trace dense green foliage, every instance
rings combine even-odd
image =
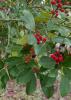
[[[58,17],[56,17],[50,13],[52,8],[51,7],[50,0],[45,0],[45,2],[42,2],[42,0],[6,0],[8,1],[0,2],[0,86],[1,88],[5,88],[8,80],[12,80],[14,79],[19,83],[17,84],[22,84],[26,85],[26,90],[27,94],[29,94],[33,93],[36,89],[36,80],[39,79],[41,84],[42,89],[44,93],[47,97],[51,97],[53,95],[54,89],[54,83],[57,78],[58,74],[59,74],[61,78],[61,82],[60,87],[61,95],[64,96],[68,94],[71,90],[71,84],[70,86],[71,80],[71,51],[64,50],[66,51],[61,53],[64,59],[64,61],[59,63],[60,64],[56,64],[55,60],[52,59],[49,55],[55,52],[55,44],[57,43],[64,44],[67,46],[71,46],[71,16],[67,16],[67,15],[70,10],[71,6],[69,5],[63,5],[63,7],[67,13],[61,12],[60,12]],[[38,33],[39,31],[42,36],[47,38],[47,41],[44,43],[37,44],[37,43],[36,39],[33,34]],[[35,50],[31,50],[32,47]],[[66,0],[63,0],[63,4],[65,1]],[[33,54],[32,52],[34,52],[34,56]]]

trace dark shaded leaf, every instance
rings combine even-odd
[[[71,90],[70,84],[70,80],[68,78],[64,77],[62,77],[60,85],[60,90],[61,96],[64,96],[68,94]]]
[[[26,93],[29,94],[33,93],[36,89],[36,78],[34,74],[33,75],[33,76],[31,80],[29,80],[31,81],[27,83],[26,88]]]
[[[25,70],[21,72],[20,73],[17,78],[18,83],[21,83],[25,84],[29,82],[32,78],[33,76],[33,72],[30,70]]]
[[[55,64],[56,64],[54,60],[51,58],[47,56],[42,56],[40,59],[40,64],[44,67],[50,69],[54,68]]]

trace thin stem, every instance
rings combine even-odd
[[[3,67],[0,71],[0,72],[6,68]]]
[[[9,78],[9,80],[12,78],[10,77],[7,67],[9,66],[6,64],[5,63],[4,68]]]
[[[18,19],[0,19],[0,21],[22,21],[24,20]]]
[[[5,70],[9,78],[10,81],[11,79],[11,77],[10,76],[7,68],[5,68]]]

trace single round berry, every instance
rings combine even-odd
[[[40,44],[40,40],[39,41],[38,39],[37,44]]]
[[[55,15],[53,14],[55,14],[55,10],[51,10],[51,14]]]
[[[57,18],[59,14],[57,10],[55,14],[56,16]]]
[[[61,12],[65,12],[65,10],[64,9],[60,9]]]
[[[56,5],[56,0],[52,0],[51,3],[52,5]]]
[[[47,39],[46,37],[42,39],[42,42],[45,43]]]
[[[62,0],[57,0],[58,3],[61,3]]]
[[[60,8],[62,8],[62,3],[58,3],[57,7]]]

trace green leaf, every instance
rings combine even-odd
[[[49,77],[56,77],[58,74],[58,70],[57,69],[53,69],[49,71],[48,74]]]
[[[33,44],[37,43],[36,38],[32,35],[34,34],[29,34],[28,37],[28,44],[35,45]]]
[[[25,84],[29,82],[31,81],[29,80],[31,80],[33,76],[33,72],[30,70],[25,70],[21,72],[20,73],[17,78],[18,83],[22,83]]]
[[[69,56],[65,55],[64,59],[64,63],[63,64],[64,68],[67,67],[71,68],[71,56]]]
[[[41,85],[42,90],[47,97],[49,98],[53,95],[54,91],[54,89],[53,85],[55,81],[55,78],[51,78],[46,75],[39,74],[41,75],[39,76]]]
[[[24,62],[22,58],[20,57],[10,57],[6,59],[5,63],[9,65],[7,66],[15,66],[20,63],[23,62]]]
[[[28,41],[28,36],[27,35],[23,35],[25,36],[15,39],[14,38],[14,42],[19,45],[23,45],[27,43]]]
[[[52,87],[54,85],[56,78],[57,77],[47,77],[47,85],[45,86],[50,87]]]
[[[4,63],[0,60],[0,70],[4,67]]]
[[[70,81],[71,79],[71,69],[66,67],[63,69],[63,72],[66,78],[67,77]]]
[[[5,69],[4,69],[0,71],[0,78],[6,74],[6,73]]]
[[[7,74],[6,75],[6,71],[3,76],[1,78],[1,84],[2,88],[5,88],[8,80],[9,80],[9,78]]]
[[[58,28],[60,29],[58,30],[62,37],[63,36],[67,36],[65,37],[69,36],[70,32],[70,30],[69,29],[65,27],[60,27],[62,28]]]
[[[31,12],[27,10],[24,10],[23,12],[23,16],[21,16],[21,18],[24,22],[26,28],[32,31],[35,29],[35,23],[34,18]]]
[[[16,36],[17,32],[17,29],[14,27],[10,27],[10,32],[11,36]]]
[[[26,88],[26,93],[29,94],[33,93],[36,89],[36,78],[34,74],[33,75],[33,76],[31,80],[29,80],[31,81],[27,83]]]
[[[48,75],[46,75],[40,74],[40,82],[42,87],[49,87],[53,86],[56,79],[56,77],[48,77]]]
[[[47,28],[49,32],[50,31],[54,30],[55,31],[56,30],[57,31],[59,27],[55,24],[53,20],[49,20],[47,24]]]
[[[44,23],[48,22],[48,21],[51,16],[51,15],[48,11],[42,10],[35,18],[35,22],[38,23],[39,23],[46,22]]]
[[[63,37],[56,37],[52,39],[53,42],[62,43],[63,43],[64,39]]]
[[[39,44],[41,45],[36,44],[35,46],[34,44],[35,54],[38,55],[42,55],[46,54],[46,45],[44,44],[45,45]]]
[[[65,37],[64,42],[66,45],[71,45],[71,40],[67,38],[66,39]]]
[[[35,53],[37,56],[41,50],[41,49],[40,45],[36,45],[38,44],[34,45]]]
[[[55,64],[56,64],[54,60],[51,58],[47,56],[42,56],[40,59],[39,63],[44,67],[50,69],[54,68]]]
[[[0,16],[4,19],[6,17],[5,12],[4,14],[1,10],[0,12]]]
[[[8,70],[11,76],[13,77],[17,77],[19,73],[19,71],[17,67],[18,66],[13,66],[9,68],[8,69]]]
[[[54,87],[53,86],[51,87],[43,87],[42,89],[44,93],[47,97],[48,98],[52,97],[54,92]]]
[[[42,88],[43,87],[47,85],[47,80],[48,82],[47,78],[48,76],[47,75],[39,74],[39,77]]]
[[[68,78],[64,77],[62,77],[60,85],[60,90],[61,96],[66,96],[71,90],[70,84],[70,80]]]

